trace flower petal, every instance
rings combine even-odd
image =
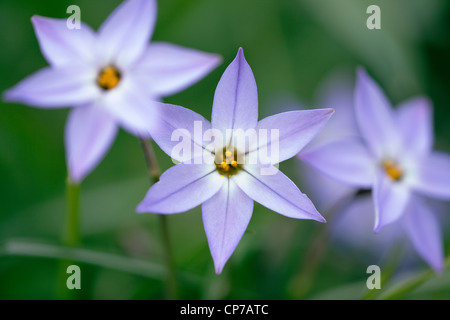
[[[375,163],[373,158],[361,140],[357,138],[347,138],[340,140],[334,141],[300,153],[298,157],[328,176],[338,181],[352,186],[366,189],[371,187],[374,181],[375,169]]]
[[[31,18],[40,46],[41,50],[47,61],[53,66],[70,66],[89,63],[94,61],[95,55],[94,45],[95,41],[95,34],[91,28],[82,22],[80,29],[68,29],[66,19],[56,19],[43,17],[35,15]]]
[[[375,210],[375,222],[374,231],[379,232],[381,228],[396,221],[404,214],[411,197],[411,192],[405,185],[400,182],[393,181],[384,171],[380,170],[376,175],[375,182],[373,188],[373,198]]]
[[[437,272],[442,272],[444,265],[443,249],[442,240],[442,236],[439,222],[433,211],[432,211],[421,197],[412,197],[411,202],[405,215],[404,226],[408,235],[412,242],[416,250],[423,259]]]
[[[272,168],[276,169],[276,174],[263,174],[260,166],[254,166],[246,165],[243,171],[232,177],[233,181],[252,199],[258,202],[264,206],[272,210],[288,217],[300,219],[310,219],[325,223],[325,220],[316,209],[313,204],[306,195],[302,193],[292,181],[279,170],[274,167]]]
[[[157,120],[158,124],[151,133],[153,139],[163,151],[174,159],[181,162],[185,162],[191,159],[197,158],[202,156],[204,152],[211,153],[211,151],[205,150],[206,144],[203,139],[203,135],[211,126],[210,122],[199,114],[189,109],[179,106],[160,103],[156,105],[157,113]],[[184,148],[179,150],[180,145]]]
[[[227,179],[219,191],[202,205],[202,214],[204,226],[207,237],[210,250],[214,261],[216,274],[220,274],[225,264],[237,246],[245,231],[251,218],[253,210],[253,200],[248,197],[231,179]]]
[[[114,120],[104,109],[97,105],[93,104],[88,106],[80,106],[75,108],[70,112],[65,131],[66,159],[71,180],[75,182],[81,182],[87,174],[93,170],[102,159],[110,147],[116,136],[118,128]]]
[[[426,97],[419,97],[407,101],[398,106],[397,111],[397,116],[405,150],[419,156],[427,154],[432,150],[433,144],[432,112],[431,102]]]
[[[14,87],[5,92],[4,97],[5,101],[18,102],[38,107],[49,108],[71,106],[79,105],[93,102],[100,94],[98,88],[94,85],[95,75],[89,68],[74,68],[54,69],[49,67],[40,70],[23,80]]]
[[[143,200],[136,209],[138,213],[143,213],[147,212],[168,214],[177,213],[189,210],[201,204],[213,196],[221,187],[225,180],[216,171],[215,165],[197,165],[180,163],[164,172],[160,177],[160,181],[151,187]]]
[[[114,11],[101,26],[99,30],[99,48],[102,52],[103,58],[122,67],[129,66],[138,60],[144,52],[153,32],[156,21],[157,6],[155,0],[126,0],[118,7]]]
[[[355,112],[361,134],[368,144],[369,149],[373,151],[375,155],[382,156],[387,152],[395,152],[400,144],[400,138],[399,133],[395,126],[393,111],[391,105],[381,89],[369,76],[362,68],[358,70],[355,92]]]
[[[221,78],[216,89],[214,99],[212,113],[212,127],[220,130],[225,133],[228,128],[228,130],[239,129],[253,129],[256,127],[258,118],[258,100],[256,82],[253,73],[244,56],[242,48],[240,48],[235,59],[227,68]]]
[[[260,139],[257,149],[250,150],[249,153],[256,152],[264,157],[270,157],[270,163],[275,164],[295,156],[304,146],[310,142],[326,123],[333,113],[333,109],[306,110],[286,112],[267,117],[259,122],[256,128],[259,135]],[[261,135],[266,131],[269,138],[262,142]],[[278,130],[278,135],[272,135],[272,130]],[[279,152],[276,151],[278,147]]]
[[[117,122],[126,130],[132,134],[142,137],[149,137],[151,132],[156,125],[157,110],[156,106],[157,102],[151,100],[138,88],[124,82],[123,86],[105,94],[101,102],[104,108],[110,112],[115,117]]]
[[[431,152],[428,156],[421,158],[418,167],[415,171],[415,177],[410,182],[411,187],[416,191],[437,199],[446,200],[450,200],[450,155],[439,152]]]
[[[219,55],[207,53],[201,51],[183,47],[167,43],[161,43],[152,42],[144,55],[137,64],[135,72],[137,77],[148,86],[148,91],[153,95],[157,97],[162,97],[174,94],[194,84],[210,72],[222,61]]]

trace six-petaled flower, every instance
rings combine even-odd
[[[377,233],[381,228],[400,219],[416,250],[437,272],[443,269],[443,249],[439,223],[434,213],[427,204],[426,197],[450,201],[450,156],[440,152],[432,151],[433,144],[432,113],[430,101],[424,97],[414,98],[403,103],[394,110],[382,91],[363,69],[359,69],[354,97],[355,114],[362,138],[351,138],[337,140],[300,155],[302,159],[334,179],[361,189],[371,189],[375,211],[375,220],[374,229]]]
[[[179,213],[193,208],[201,204],[203,222],[216,272],[220,273],[239,242],[251,218],[254,200],[272,210],[291,218],[308,219],[325,222],[308,197],[301,192],[294,183],[271,163],[262,163],[258,161],[251,164],[239,160],[241,155],[249,155],[271,149],[271,144],[278,143],[279,151],[277,160],[281,162],[296,155],[319,131],[333,113],[332,109],[287,112],[268,117],[258,122],[258,100],[256,83],[251,69],[244,57],[243,50],[239,49],[237,56],[225,71],[216,89],[213,104],[211,123],[195,112],[178,106],[160,104],[160,114],[162,126],[153,136],[156,143],[169,155],[174,156],[172,150],[177,142],[170,138],[173,130],[184,127],[188,131],[192,130],[195,122],[202,122],[203,128],[216,130],[222,133],[212,149],[201,140],[192,141],[192,144],[201,145],[202,154],[194,153],[192,157],[208,155],[214,160],[199,164],[194,160],[184,158],[176,159],[182,162],[164,172],[158,183],[151,187],[144,199],[137,207],[137,211],[141,213],[147,212],[165,214]],[[250,129],[260,130],[275,129],[279,130],[279,140],[275,141],[268,139],[262,145],[259,140],[257,145],[248,144],[248,148],[234,144],[235,133]],[[269,174],[264,174],[264,166],[270,167]]]
[[[148,42],[153,32],[156,19],[156,0],[126,0],[111,14],[96,33],[87,24],[81,24],[81,28],[72,30],[67,28],[65,19],[57,19],[34,16],[32,21],[42,51],[50,66],[41,70],[30,76],[5,93],[5,100],[25,103],[36,107],[51,108],[68,106],[73,107],[68,119],[65,134],[66,157],[70,178],[75,182],[80,182],[102,159],[115,138],[119,126],[133,134],[147,138],[156,124],[154,102],[188,87],[211,71],[221,60],[220,56],[161,42]]]

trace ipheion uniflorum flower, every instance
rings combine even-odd
[[[137,207],[137,212],[146,213],[172,214],[189,210],[202,204],[202,218],[216,272],[220,273],[242,237],[252,216],[254,201],[287,217],[301,219],[311,219],[321,222],[325,221],[308,197],[300,191],[294,183],[278,169],[271,160],[276,159],[281,162],[296,155],[320,130],[333,113],[332,109],[287,112],[268,117],[258,122],[258,101],[256,84],[253,73],[244,56],[243,50],[239,49],[236,57],[223,74],[217,86],[214,97],[211,122],[191,110],[179,106],[160,104],[158,114],[163,125],[152,134],[155,141],[168,155],[181,162],[164,172],[157,183],[151,187],[144,199]],[[234,142],[237,132],[251,130],[259,131],[275,129],[279,131],[278,140],[258,141],[258,145],[240,146]],[[201,153],[192,153],[189,158],[172,152],[178,141],[171,139],[172,133],[181,128],[188,134],[193,145],[201,146]],[[276,141],[280,153],[265,163],[256,162],[248,164],[245,160],[264,150],[269,150]],[[217,132],[212,142],[198,139],[194,133],[195,123],[200,123],[205,131],[210,130]],[[263,174],[263,167],[271,167],[270,174]],[[210,160],[198,163],[198,157]]]
[[[102,159],[115,138],[119,126],[138,137],[149,137],[154,127],[158,125],[155,119],[155,101],[184,89],[201,79],[221,62],[220,56],[161,42],[149,42],[155,25],[157,9],[155,0],[125,0],[106,20],[96,33],[88,25],[81,23],[81,29],[67,29],[66,20],[33,16],[32,21],[41,50],[50,65],[28,77],[5,93],[5,100],[23,103],[40,108],[73,107],[69,115],[65,131],[66,160],[71,180],[79,183]]]
[[[429,99],[422,97],[412,98],[393,109],[380,87],[375,83],[363,69],[358,69],[354,98],[355,113],[361,137],[353,137],[336,140],[302,153],[298,156],[333,179],[360,189],[371,189],[375,211],[374,231],[378,232],[384,227],[397,221],[401,223],[417,252],[435,271],[442,271],[444,263],[441,232],[438,220],[426,199],[450,200],[450,156],[441,152],[433,151],[432,107]]]

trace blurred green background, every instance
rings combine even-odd
[[[434,103],[434,120],[437,149],[450,153],[450,1],[444,0],[159,0],[157,25],[153,39],[222,54],[224,63],[196,85],[164,101],[190,108],[210,119],[214,90],[222,73],[235,56],[239,47],[243,47],[258,84],[261,118],[293,107],[287,101],[313,102],[318,85],[335,69],[347,70],[352,78],[357,66],[364,66],[396,104],[416,94],[427,94]],[[59,299],[57,285],[61,258],[72,258],[82,270],[82,288],[75,297],[85,299],[164,299],[164,258],[157,215],[137,215],[134,210],[150,186],[139,140],[122,130],[104,160],[82,183],[82,244],[80,249],[65,251],[60,247],[65,211],[65,182],[66,174],[63,135],[68,109],[45,110],[0,102],[0,299]],[[328,227],[312,221],[288,219],[257,204],[249,228],[220,276],[215,274],[201,219],[200,207],[186,213],[169,216],[172,249],[179,280],[179,298],[190,299],[359,299],[365,295],[366,267],[371,264],[381,264],[383,270],[386,251],[373,252],[345,247],[334,241],[324,241],[321,248],[309,249]],[[82,20],[96,29],[121,1],[0,0],[0,92],[11,87],[28,75],[47,65],[40,51],[30,20],[33,14],[66,19],[66,8],[73,3],[80,6]],[[448,270],[401,298],[450,299],[450,274]],[[427,265],[416,256],[412,264],[395,273],[388,286],[427,270]],[[368,30],[366,8],[374,3],[381,8],[381,30]],[[291,159],[281,164],[281,169],[302,189],[298,159]],[[299,283],[298,274],[304,272],[305,256],[314,255],[315,251],[324,250],[323,258]],[[155,146],[160,165],[164,171],[174,163]],[[450,231],[444,232],[446,253],[450,255]]]

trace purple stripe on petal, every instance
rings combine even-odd
[[[71,110],[65,130],[66,159],[71,180],[75,182],[80,182],[88,174],[93,170],[102,159],[110,147],[116,136],[118,128],[113,118],[99,106],[95,105],[77,107]]]
[[[157,97],[172,95],[194,84],[214,69],[222,60],[219,55],[204,52],[167,43],[159,42],[152,42],[143,56],[137,63],[135,72],[137,77],[147,86],[147,90],[153,95]]]
[[[98,88],[94,85],[95,75],[89,68],[74,68],[54,69],[49,67],[40,70],[23,80],[14,87],[5,92],[4,97],[5,101],[18,102],[38,107],[47,108],[66,107],[90,103],[97,99],[100,95]]]
[[[409,203],[411,196],[411,192],[403,183],[392,180],[384,171],[380,170],[376,175],[375,182],[373,188],[373,198],[375,209],[375,222],[374,231],[377,232],[383,227],[398,220],[405,212],[405,210]]]
[[[253,210],[253,200],[248,197],[231,179],[226,179],[221,188],[213,197],[203,203],[202,208],[202,214],[204,226],[207,237],[210,250],[214,261],[216,273],[220,274],[225,264],[234,251],[245,231],[251,218]]]
[[[433,152],[428,155],[420,159],[418,167],[416,170],[414,178],[410,182],[411,187],[416,191],[437,199],[446,200],[450,200],[450,155],[439,152]]]
[[[388,100],[381,89],[370,77],[363,68],[358,70],[355,92],[355,111],[356,117],[361,133],[368,145],[375,155],[381,156],[387,151],[391,152],[396,151],[400,143],[400,136],[399,131],[396,127],[392,108]]]
[[[442,237],[439,221],[432,210],[428,206],[421,197],[413,197],[405,215],[404,224],[406,231],[416,250],[423,259],[437,272],[442,272],[444,264]]]
[[[143,200],[136,209],[138,213],[143,213],[147,212],[168,214],[177,213],[189,210],[199,205],[213,196],[221,187],[226,178],[221,177],[216,171],[215,165],[203,165],[185,164],[181,163],[169,169],[160,177],[160,181],[151,187]]]
[[[333,113],[333,109],[294,111],[277,114],[261,120],[258,124],[256,129],[259,134],[263,130],[267,131],[268,139],[263,144],[259,144],[256,150],[250,150],[250,152],[258,152],[267,155],[271,155],[273,159],[272,164],[279,163],[296,155],[304,146],[310,142],[326,123]],[[276,142],[278,144],[279,154],[272,155],[273,146]],[[278,130],[278,135],[271,135],[271,130]]]
[[[203,141],[203,135],[207,130],[211,128],[211,124],[201,115],[189,109],[174,105],[159,103],[156,105],[157,113],[157,120],[158,124],[151,133],[154,140],[164,152],[177,161],[184,162],[202,156],[204,151],[210,153],[215,150],[205,151],[206,146],[211,142]],[[178,152],[175,148],[184,144],[186,148]]]
[[[35,15],[31,18],[40,46],[41,50],[47,61],[53,66],[70,66],[86,64],[94,61],[95,57],[95,34],[90,27],[82,23],[80,29],[68,29],[66,19],[56,19],[43,17]]]
[[[316,209],[313,204],[307,196],[301,192],[293,182],[279,170],[276,171],[276,174],[266,175],[261,174],[261,167],[247,165],[243,171],[232,177],[233,181],[251,198],[266,207],[272,210],[288,217],[300,219],[310,219],[325,223],[325,220]]]
[[[235,129],[253,129],[256,127],[258,118],[258,100],[256,82],[253,73],[244,56],[242,48],[240,48],[236,57],[233,61],[227,68],[221,78],[215,92],[212,114],[212,127],[223,131]]]
[[[301,152],[298,157],[331,178],[343,183],[356,187],[363,188],[371,188],[375,177],[375,161],[361,140],[357,138],[347,138],[341,140],[335,141],[307,151]]]
[[[111,62],[116,64],[120,67],[125,67],[130,65],[137,61],[145,51],[145,49],[153,33],[153,30],[156,22],[157,8],[155,0],[125,0],[120,6],[116,8],[102,25],[99,30],[99,38],[98,49],[103,57],[103,60],[112,60]]]

